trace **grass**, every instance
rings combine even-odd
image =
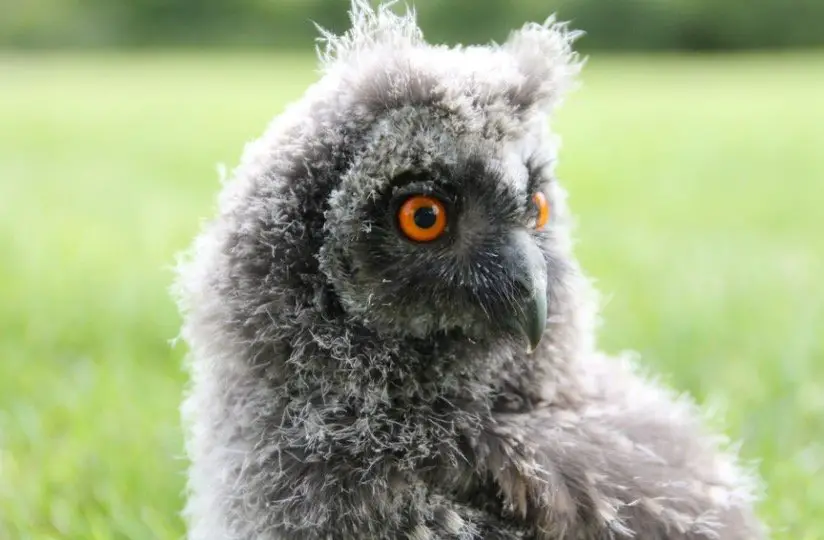
[[[156,53],[140,56],[0,56],[0,435],[0,539],[179,539],[184,531],[179,517],[184,465],[177,409],[184,377],[180,367],[183,348],[169,346],[179,323],[167,291],[175,253],[187,244],[202,218],[209,216],[218,182],[215,163],[235,164],[242,146],[315,77],[307,58],[258,55],[167,55]],[[555,124],[565,139],[560,172],[580,220],[578,254],[606,297],[601,343],[607,350],[635,349],[673,384],[725,413],[727,433],[743,441],[742,455],[758,460],[769,489],[761,511],[781,539],[808,540],[824,538],[824,246],[824,101],[824,55],[594,58],[586,70],[583,88],[570,98]]]

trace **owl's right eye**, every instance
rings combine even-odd
[[[430,242],[440,237],[446,229],[447,217],[444,204],[434,197],[419,195],[410,196],[400,207],[397,216],[399,228],[406,237],[416,242]]]

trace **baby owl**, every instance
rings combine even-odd
[[[323,33],[322,76],[251,145],[221,193],[217,218],[206,224],[179,270],[177,292],[184,318],[183,335],[191,350],[191,386],[183,407],[190,465],[186,512],[189,540],[436,539],[760,539],[767,534],[753,511],[759,484],[706,426],[697,406],[638,373],[629,359],[605,357],[594,344],[595,296],[572,254],[569,219],[564,194],[553,173],[557,146],[547,119],[575,79],[581,64],[570,46],[576,34],[554,20],[525,26],[500,45],[453,47],[427,45],[411,13],[397,15],[386,6],[371,8],[366,0],[352,2],[352,28],[341,37]]]

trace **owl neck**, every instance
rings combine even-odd
[[[287,366],[287,380],[326,393],[331,392],[354,404],[380,400],[431,403],[441,400],[462,404],[463,408],[488,409],[507,402],[507,407],[523,408],[537,401],[546,401],[546,389],[559,386],[553,381],[565,379],[566,359],[552,356],[559,350],[567,350],[549,338],[531,354],[525,353],[523,343],[501,338],[482,340],[469,339],[459,331],[441,332],[422,338],[393,335],[382,335],[352,321],[320,319],[311,325],[295,327],[291,340],[291,356]]]

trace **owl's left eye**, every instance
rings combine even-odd
[[[532,201],[537,211],[537,217],[535,223],[535,229],[541,230],[548,222],[550,215],[550,209],[548,200],[545,194],[541,192],[535,192],[532,197]]]

